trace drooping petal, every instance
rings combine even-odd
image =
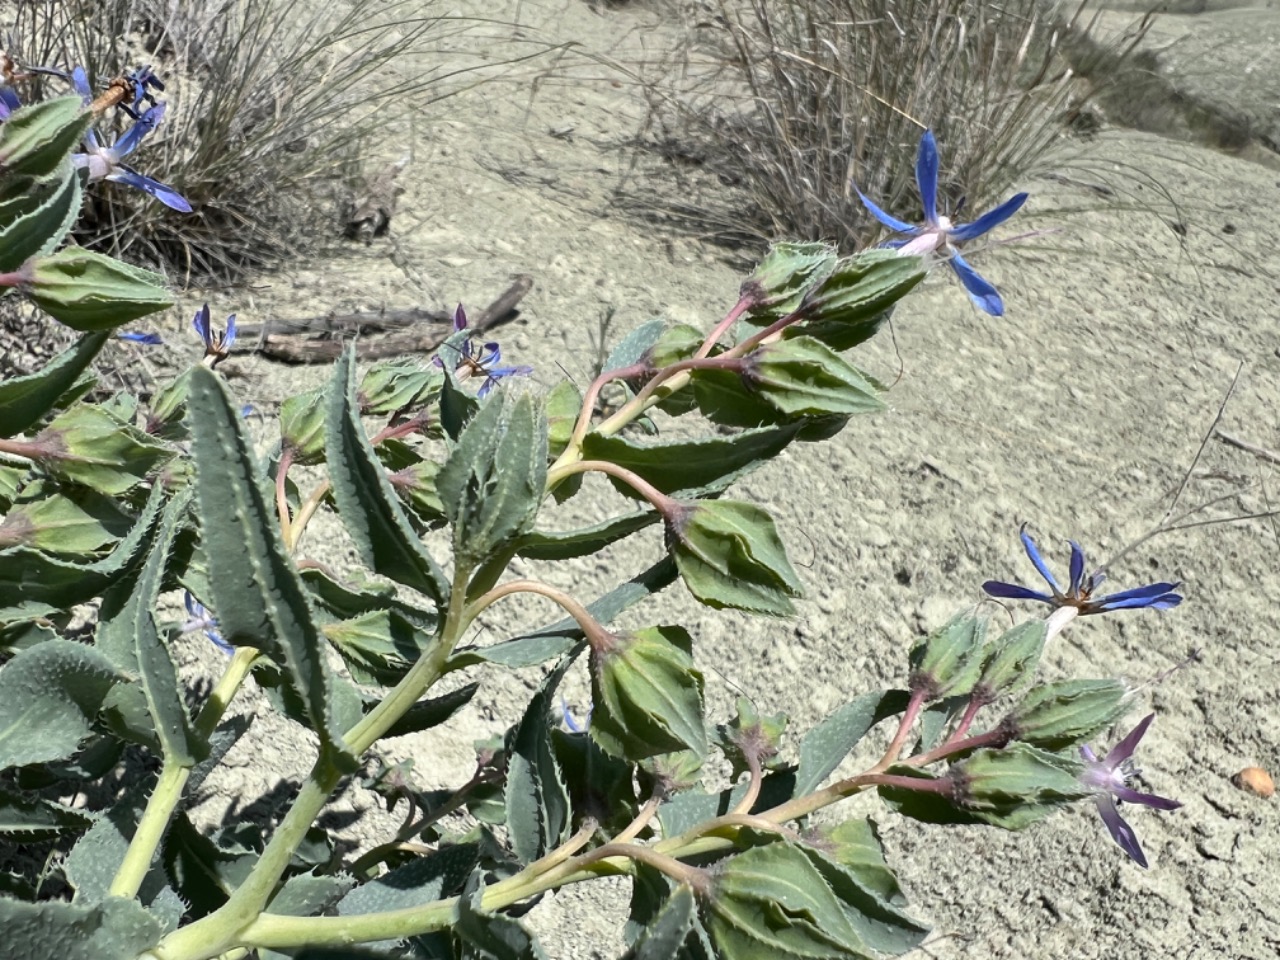
[[[949,262],[977,307],[992,316],[998,317],[1003,315],[1004,307],[1002,299],[994,286],[980,275],[957,253],[953,252]]]
[[[223,351],[230,351],[236,339],[237,333],[237,325],[236,314],[232,314],[227,317],[225,332],[221,344]]]
[[[1184,599],[1175,591],[1179,583],[1164,582],[1147,585],[1098,598],[1089,603],[1086,613],[1098,613],[1122,609],[1150,608],[1155,609],[1169,609],[1178,605]]]
[[[189,202],[173,188],[127,167],[122,167],[105,177],[110,181],[123,183],[148,194],[170,208],[182,213],[190,213],[192,208]]]
[[[951,239],[956,242],[965,242],[981,236],[1011,217],[1026,201],[1029,195],[1024,192],[1016,195],[972,222],[958,226],[950,232]]]
[[[197,310],[193,319],[193,327],[204,343],[207,349],[212,349],[213,345],[210,327],[210,311],[207,303]]]
[[[937,207],[937,185],[939,162],[936,141],[931,130],[926,130],[920,141],[917,157],[915,175],[922,200],[926,224],[932,226],[938,224]]]
[[[1071,548],[1070,573],[1070,581],[1069,594],[1073,596],[1079,596],[1083,585],[1085,565],[1086,560],[1082,547],[1074,541],[1069,541]]]
[[[1099,795],[1096,800],[1100,815],[1112,837],[1131,859],[1144,869],[1148,867],[1148,863],[1139,843],[1136,834],[1122,816],[1110,795]]]
[[[1130,758],[1155,717],[1154,713],[1147,716],[1134,727],[1130,732],[1109,751],[1103,763],[1107,768],[1114,770],[1122,763]]]
[[[148,345],[155,345],[162,344],[163,341],[159,334],[152,333],[128,331],[123,331],[116,334],[117,338],[136,343]]]
[[[921,232],[920,228],[892,216],[883,210],[858,190],[858,195],[862,203],[877,220],[894,231],[914,236]]]
[[[1152,794],[1139,792],[1128,787],[1123,786],[1113,789],[1114,796],[1124,802],[1143,805],[1164,811],[1169,811],[1180,808],[1183,804],[1177,801]]]
[[[1048,603],[1055,603],[1055,598],[1050,594],[1036,591],[1019,585],[991,580],[983,583],[982,588],[989,596],[1005,599],[1026,600],[1031,600]]]
[[[133,152],[141,142],[144,137],[151,133],[163,118],[166,105],[161,103],[150,108],[138,118],[130,128],[116,143],[112,149],[117,159],[127,156]]]
[[[1037,570],[1050,586],[1055,595],[1061,595],[1061,590],[1059,585],[1043,559],[1034,541],[1027,532],[1025,523],[1020,530],[1020,537],[1027,555]]]
[[[496,342],[486,342],[482,346],[475,360],[480,365],[486,368],[501,362],[501,350],[500,345]]]
[[[453,329],[455,332],[466,328],[467,324],[467,317],[461,303],[459,303],[454,311],[453,322]]]
[[[87,78],[85,70],[80,66],[76,66],[73,70],[71,76],[71,81],[74,89],[81,96],[83,101],[87,104],[91,102],[93,98],[92,90]]]

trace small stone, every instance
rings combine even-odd
[[[1231,778],[1231,782],[1240,789],[1265,799],[1271,798],[1275,792],[1275,787],[1271,776],[1265,769],[1255,766],[1245,768]]]

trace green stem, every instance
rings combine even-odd
[[[182,796],[191,768],[166,762],[154,790],[151,795],[121,864],[108,891],[111,895],[129,898],[136,896]],[[195,724],[195,731],[199,739],[206,740],[212,734],[257,657],[257,651],[250,648],[238,648],[223,674],[203,706]]]
[[[598,649],[609,644],[612,638],[608,631],[594,618],[584,605],[570,595],[551,586],[537,581],[522,579],[498,585],[471,603],[466,609],[466,619],[471,622],[485,609],[496,601],[515,593],[530,593],[542,596],[557,603],[576,621],[593,647]]]

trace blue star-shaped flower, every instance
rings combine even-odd
[[[477,349],[474,339],[468,336],[461,344],[456,369],[466,371],[468,376],[484,376],[484,381],[477,394],[481,398],[485,397],[500,380],[513,376],[527,376],[533,374],[533,368],[527,365],[513,366],[501,366],[501,348],[497,342],[486,342]],[[454,312],[453,329],[456,333],[467,328],[467,317],[460,303]],[[435,365],[443,367],[443,360],[437,356],[434,361]]]
[[[1154,583],[1113,594],[1095,598],[1092,593],[1105,581],[1105,573],[1100,570],[1085,577],[1085,556],[1081,547],[1071,540],[1070,583],[1068,590],[1063,591],[1042,558],[1035,543],[1023,525],[1020,534],[1027,556],[1048,584],[1051,592],[1040,592],[1020,585],[991,580],[984,583],[982,588],[990,596],[1005,599],[1021,599],[1042,602],[1055,607],[1076,607],[1081,615],[1105,613],[1113,610],[1143,608],[1168,609],[1178,605],[1184,598],[1175,592],[1179,584],[1175,582]]]
[[[181,626],[181,633],[186,633],[198,631],[203,632],[206,638],[226,654],[235,654],[235,647],[225,640],[219,630],[217,621],[204,606],[187,590],[184,595],[184,605],[190,618]]]
[[[1096,793],[1096,802],[1102,819],[1111,835],[1131,859],[1146,869],[1148,863],[1134,831],[1120,813],[1115,800],[1144,805],[1166,811],[1180,808],[1180,802],[1135,790],[1129,784],[1140,778],[1140,772],[1131,757],[1155,716],[1151,714],[1146,717],[1100,761],[1089,745],[1081,745],[1080,751],[1086,765],[1079,781]]]
[[[211,368],[229,356],[237,335],[236,314],[228,315],[224,332],[218,333],[212,328],[210,310],[208,304],[204,304],[195,314],[193,320],[193,327],[205,345],[205,360]]]
[[[140,173],[123,163],[123,159],[134,151],[142,141],[162,120],[166,107],[165,103],[157,103],[140,114],[130,128],[111,146],[103,146],[92,129],[87,130],[84,137],[84,153],[75,154],[72,159],[75,166],[87,170],[90,181],[105,180],[123,183],[149,194],[170,208],[186,213],[192,210],[188,201],[172,188]],[[87,103],[92,99],[92,92],[83,68],[77,66],[72,73],[72,81],[76,90]],[[140,83],[145,92],[146,82]]]
[[[955,245],[978,238],[1011,217],[1026,201],[1028,193],[1020,193],[970,223],[955,226],[948,217],[939,215],[937,209],[937,186],[939,163],[936,142],[932,131],[926,129],[919,146],[915,173],[924,208],[925,224],[916,226],[897,219],[883,210],[858,190],[858,194],[866,208],[884,225],[913,239],[892,241],[889,245],[900,248],[904,254],[928,256],[936,253],[946,258],[977,307],[992,316],[1002,316],[1004,311],[1003,301],[993,285],[978,274],[959,253]]]

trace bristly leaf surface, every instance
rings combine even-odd
[[[506,787],[507,820],[512,848],[522,864],[539,858],[563,842],[569,836],[571,813],[570,799],[550,737],[552,709],[556,689],[574,658],[567,656],[547,677],[534,695],[521,720],[507,735],[508,769]]]

